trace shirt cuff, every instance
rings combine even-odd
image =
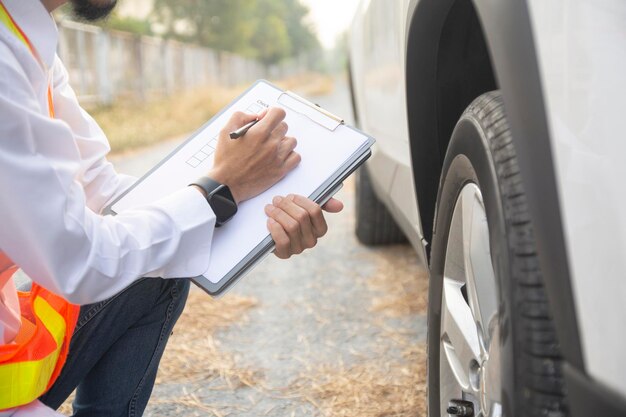
[[[167,278],[189,278],[201,275],[209,268],[211,244],[216,221],[216,216],[204,196],[197,190],[192,187],[186,187],[152,204],[152,206],[161,210],[171,218],[180,235],[178,249],[172,259],[163,267],[149,273],[145,276]]]

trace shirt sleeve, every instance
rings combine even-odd
[[[102,202],[88,206],[83,184],[93,184],[94,179],[105,178],[100,186],[94,188],[110,190],[112,196],[120,184],[111,176],[95,168],[99,163],[83,165],[72,130],[66,122],[44,115],[32,87],[17,62],[4,57],[0,62],[0,237],[0,248],[36,282],[74,303],[85,304],[108,298],[126,287],[140,276],[187,277],[200,275],[208,268],[212,235],[216,217],[199,191],[187,187],[153,204],[124,212],[116,216],[101,216],[97,212]],[[91,181],[84,181],[85,172],[90,172]]]
[[[105,134],[95,120],[80,106],[75,93],[69,84],[69,79],[67,71],[59,57],[55,56],[52,72],[53,93],[56,117],[67,123],[71,130],[79,153],[81,162],[77,178],[82,185],[85,192],[87,207],[98,213],[138,179],[134,177],[117,173],[111,163],[105,157],[111,150]]]

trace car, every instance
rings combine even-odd
[[[428,351],[428,416],[626,416],[626,196],[624,192],[626,141],[624,122],[626,82],[626,2],[620,0],[368,0],[360,2],[349,33],[349,81],[357,124],[378,141],[370,161],[358,172],[356,233],[361,242],[372,245],[410,241],[421,266],[429,272]]]

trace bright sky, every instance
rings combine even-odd
[[[301,0],[302,3],[308,6],[311,11],[309,16],[317,31],[320,41],[325,48],[332,48],[338,35],[345,31],[350,25],[357,6],[360,0]]]

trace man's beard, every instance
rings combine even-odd
[[[106,17],[113,9],[116,6],[117,0],[113,0],[104,2],[101,0],[71,0],[73,14],[79,19],[89,21],[94,21]]]

